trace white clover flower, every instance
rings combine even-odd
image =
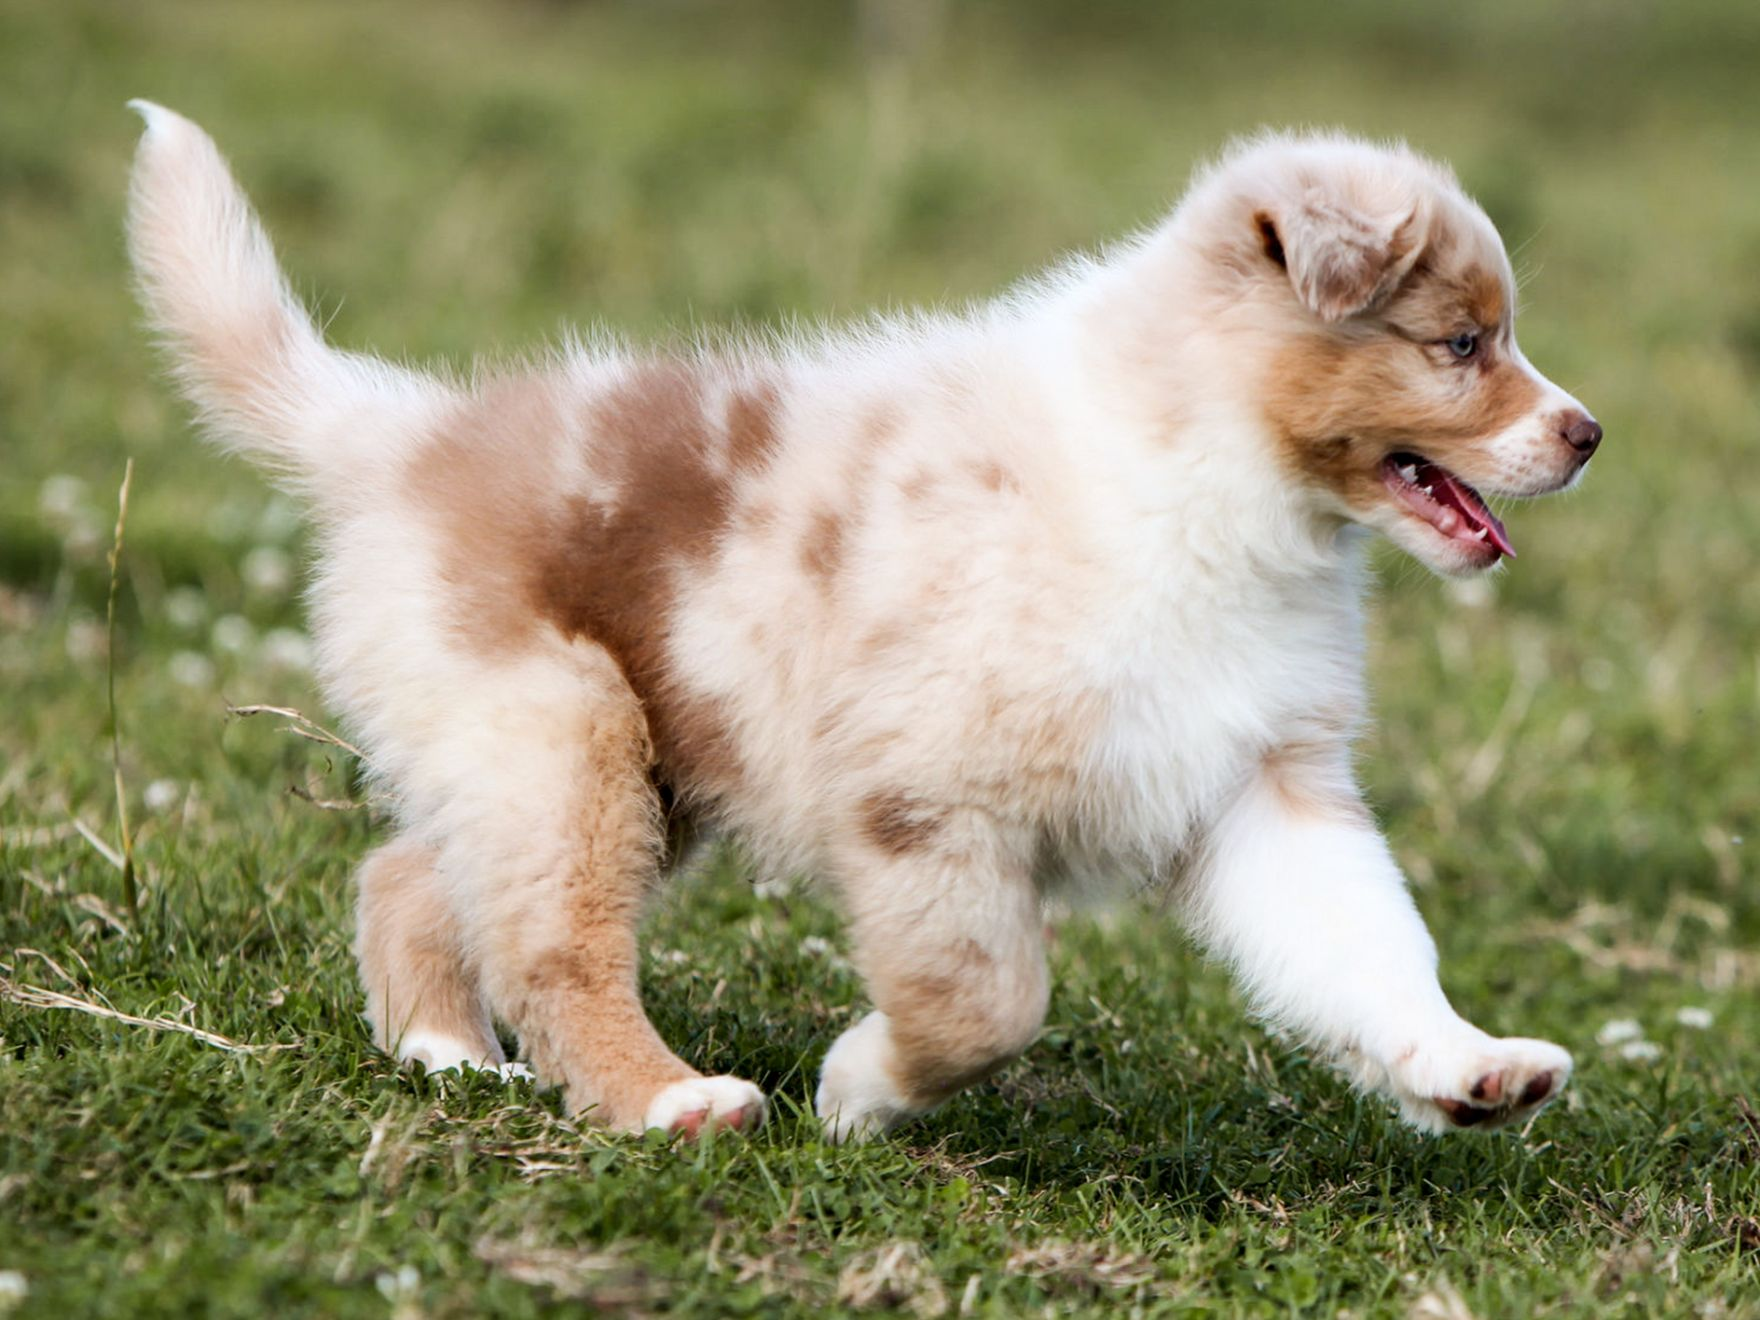
[[[1710,1010],[1702,1007],[1689,1006],[1678,1009],[1674,1019],[1682,1026],[1694,1029],[1707,1029],[1713,1025],[1714,1017]]]
[[[273,495],[266,504],[257,519],[256,536],[267,542],[282,542],[288,540],[298,529],[302,521],[299,507],[296,503],[282,495]]]
[[[81,617],[70,621],[66,633],[65,644],[68,657],[77,663],[94,661],[103,657],[108,651],[108,636],[105,624],[95,618]]]
[[[0,1313],[9,1312],[21,1304],[28,1294],[29,1290],[28,1279],[20,1270],[0,1270]]]
[[[237,614],[227,614],[216,620],[211,631],[211,642],[215,649],[230,654],[240,654],[251,646],[255,635],[253,627],[247,619]]]
[[[180,586],[168,592],[164,601],[164,615],[171,624],[180,631],[188,633],[196,631],[206,622],[210,611],[207,596],[201,589],[193,586]]]
[[[800,948],[803,953],[811,957],[829,957],[833,952],[833,945],[823,937],[815,936],[806,936],[801,941]]]
[[[210,510],[206,522],[207,531],[212,539],[223,542],[237,542],[249,536],[255,519],[255,513],[251,507],[240,499],[228,499]]]
[[[397,1301],[414,1293],[420,1284],[420,1274],[415,1267],[408,1265],[400,1266],[395,1275],[388,1273],[380,1273],[375,1280],[378,1291],[388,1300]]]
[[[261,651],[262,660],[272,669],[304,673],[313,669],[314,649],[311,639],[300,631],[289,628],[278,628],[271,631],[264,636]]]
[[[181,798],[182,792],[180,784],[176,781],[169,779],[159,779],[151,782],[143,792],[143,803],[147,811],[156,814],[163,814],[176,806]]]
[[[211,688],[216,680],[216,671],[211,659],[200,653],[186,650],[174,653],[168,663],[169,673],[174,682],[182,686],[195,689]]]
[[[1652,1062],[1662,1057],[1662,1048],[1653,1042],[1639,1039],[1625,1042],[1620,1047],[1618,1052],[1623,1059],[1635,1062]]]
[[[62,535],[62,547],[65,554],[74,559],[94,559],[99,551],[109,549],[111,533],[95,512],[81,511],[76,513],[68,520]]]
[[[242,573],[246,584],[252,591],[269,596],[281,596],[286,594],[293,582],[293,561],[286,551],[277,546],[261,545],[252,550],[243,560]]]
[[[78,477],[65,474],[56,474],[47,478],[39,489],[38,504],[40,511],[50,519],[58,521],[71,519],[86,506],[86,484]]]
[[[1640,1040],[1643,1034],[1641,1026],[1636,1020],[1627,1018],[1610,1020],[1601,1028],[1596,1037],[1597,1042],[1605,1047]]]

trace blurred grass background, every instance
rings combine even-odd
[[[518,1314],[545,1309],[1056,1312],[1757,1315],[1760,1136],[1740,1115],[1760,1098],[1760,910],[1752,852],[1760,843],[1760,508],[1750,474],[1760,409],[1760,9],[1728,0],[1419,6],[916,0],[887,3],[220,3],[0,2],[0,976],[123,1011],[287,1049],[244,1055],[35,1003],[0,1002],[0,1312]],[[252,474],[201,450],[159,373],[129,296],[120,229],[134,95],[166,102],[213,131],[338,342],[418,359],[516,352],[595,320],[644,337],[986,296],[1056,257],[1157,218],[1199,159],[1259,124],[1325,124],[1409,141],[1452,162],[1501,227],[1525,277],[1522,340],[1531,359],[1591,405],[1610,435],[1582,492],[1513,512],[1521,559],[1493,581],[1449,589],[1388,554],[1373,636],[1379,728],[1364,749],[1365,777],[1435,928],[1456,1002],[1487,1028],[1552,1036],[1579,1054],[1578,1089],[1523,1138],[1438,1144],[1417,1139],[1243,1020],[1232,992],[1157,920],[1068,924],[1052,1023],[1024,1064],[878,1150],[828,1151],[799,1116],[820,1051],[856,1000],[831,913],[808,897],[755,898],[730,866],[674,892],[654,918],[649,993],[663,1031],[702,1067],[748,1073],[781,1095],[779,1120],[758,1140],[680,1153],[576,1131],[541,1097],[401,1076],[368,1050],[347,953],[348,872],[370,823],[287,794],[346,795],[348,767],[264,720],[227,720],[225,701],[319,707],[304,670],[297,516]],[[117,874],[73,823],[113,840],[103,617],[114,494],[127,456],[137,461],[117,641],[125,762],[148,898],[138,919],[122,911]]]

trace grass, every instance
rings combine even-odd
[[[570,1310],[826,1314],[869,1307],[938,1314],[1760,1315],[1760,953],[1759,522],[1748,476],[1760,390],[1759,15],[1742,3],[1454,6],[866,5],[247,5],[0,4],[0,892],[0,1308],[21,1314],[462,1315]],[[168,102],[216,131],[342,343],[438,357],[522,346],[594,317],[637,332],[983,295],[1051,257],[1154,216],[1199,155],[1257,122],[1321,121],[1410,139],[1453,160],[1521,252],[1528,354],[1595,407],[1611,437],[1584,492],[1513,514],[1522,559],[1491,585],[1453,591],[1388,556],[1372,640],[1380,729],[1364,747],[1365,778],[1442,947],[1448,988],[1485,1027],[1554,1037],[1578,1053],[1576,1089],[1527,1132],[1488,1140],[1422,1140],[1247,1021],[1227,984],[1151,912],[1065,922],[1051,1022],[1025,1061],[886,1144],[834,1150],[804,1114],[819,1053],[860,1003],[833,912],[809,894],[757,895],[728,861],[674,887],[651,920],[645,989],[662,1032],[698,1065],[750,1075],[776,1095],[775,1121],[755,1138],[680,1147],[595,1134],[525,1089],[399,1073],[369,1047],[348,953],[348,872],[373,833],[369,812],[316,806],[357,792],[346,755],[225,703],[321,708],[302,669],[296,521],[253,475],[201,451],[156,369],[128,296],[118,225],[136,94]],[[115,623],[115,691],[141,904],[125,903],[106,710],[106,556],[126,459],[136,463]],[[1617,1019],[1635,1020],[1647,1047],[1597,1041]]]

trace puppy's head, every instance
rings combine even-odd
[[[1575,399],[1535,371],[1517,347],[1513,324],[1515,289],[1508,258],[1493,226],[1446,170],[1409,151],[1335,138],[1279,139],[1257,143],[1218,168],[1210,234],[1227,248],[1225,263],[1251,330],[1254,365],[1263,373],[1259,397],[1290,475],[1330,511],[1383,532],[1439,573],[1464,574],[1488,568],[1514,549],[1484,497],[1527,497],[1563,489],[1576,481],[1601,439],[1601,428]]]

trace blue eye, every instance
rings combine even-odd
[[[1453,355],[1458,359],[1464,360],[1472,358],[1477,352],[1479,337],[1476,332],[1463,332],[1446,341],[1447,346]]]

